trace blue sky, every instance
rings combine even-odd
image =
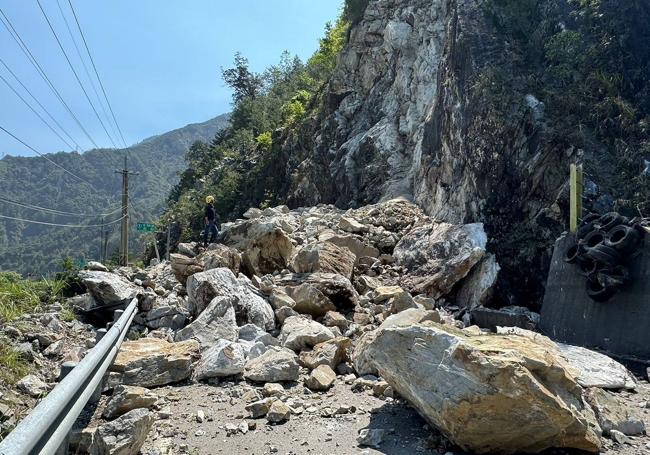
[[[287,50],[306,60],[317,48],[325,23],[336,19],[343,0],[178,0],[72,0],[111,103],[128,144],[192,123],[206,120],[229,110],[230,93],[219,76],[219,68],[230,66],[235,52],[239,51],[249,58],[253,69],[259,71],[277,62],[282,51]],[[35,0],[0,0],[0,6],[70,107],[99,146],[108,147],[112,145],[75,80]],[[28,61],[4,27],[0,23],[0,57],[84,150],[93,148],[90,142]],[[42,153],[69,150],[0,80],[0,124]],[[40,0],[98,111],[103,115],[71,41],[56,0]],[[0,154],[29,155],[33,153],[0,131]],[[80,50],[84,52],[67,0],[58,0],[78,40]],[[1,64],[0,74],[23,92]],[[35,105],[25,92],[24,97]]]

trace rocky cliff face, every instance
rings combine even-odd
[[[571,23],[569,2],[541,1],[535,7],[536,15],[552,9],[554,17],[534,31],[535,38],[522,47],[515,38],[526,29],[516,30],[519,10],[529,3],[462,0],[370,0],[362,20],[353,28],[322,101],[324,108],[320,118],[312,120],[300,133],[287,139],[285,148],[291,150],[289,206],[307,206],[323,202],[352,207],[398,196],[409,196],[434,218],[455,223],[484,222],[504,271],[500,294],[503,303],[526,300],[531,302],[541,295],[550,244],[565,225],[563,190],[568,180],[568,163],[582,158],[581,144],[562,137],[553,114],[547,114],[531,81],[543,79],[546,69],[538,60],[544,56],[546,32],[549,36]],[[603,149],[603,144],[591,145]]]

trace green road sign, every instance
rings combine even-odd
[[[155,230],[155,226],[154,224],[146,223],[137,223],[136,231],[141,232],[154,232]]]

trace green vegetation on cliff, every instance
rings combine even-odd
[[[182,239],[195,239],[202,228],[202,212],[205,195],[212,194],[216,199],[216,209],[222,220],[239,215],[251,206],[266,206],[283,202],[284,170],[278,168],[279,138],[287,134],[287,130],[295,130],[317,105],[317,96],[335,68],[337,58],[345,43],[349,22],[341,17],[335,24],[327,24],[318,49],[306,63],[286,52],[281,57],[279,63],[260,73],[253,73],[245,56],[236,54],[233,68],[222,69],[221,76],[233,91],[233,108],[230,127],[219,133],[211,143],[198,142],[192,145],[186,155],[188,167],[181,175],[180,181],[170,193],[168,210],[162,218],[163,224],[181,220]]]

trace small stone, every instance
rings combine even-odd
[[[251,418],[260,418],[266,416],[275,400],[274,398],[266,398],[266,399],[251,403],[245,407]]]
[[[312,371],[310,375],[305,382],[305,385],[312,390],[317,391],[322,391],[327,390],[332,387],[336,379],[336,373],[327,365],[320,365]]]
[[[263,395],[267,397],[270,397],[283,394],[285,391],[284,387],[281,384],[277,383],[266,383],[263,390]]]
[[[281,423],[290,419],[291,411],[288,406],[279,400],[274,401],[269,410],[267,416],[267,420],[271,423]]]
[[[610,438],[615,442],[621,445],[626,444],[630,444],[631,442],[629,438],[624,434],[621,432],[617,430],[611,430],[610,433]]]
[[[20,380],[16,385],[20,390],[29,395],[36,398],[41,396],[48,392],[48,385],[35,375],[27,375]]]
[[[242,421],[238,426],[238,430],[243,434],[245,434],[249,431],[249,427],[247,422],[246,421]]]
[[[196,419],[198,423],[203,423],[205,419],[205,414],[203,410],[198,410],[196,414]]]
[[[231,423],[227,423],[224,428],[226,433],[226,436],[229,437],[238,434],[239,430],[238,426]]]
[[[377,448],[382,444],[385,433],[385,429],[361,429],[357,438],[357,441],[360,446],[366,446],[374,448]]]

